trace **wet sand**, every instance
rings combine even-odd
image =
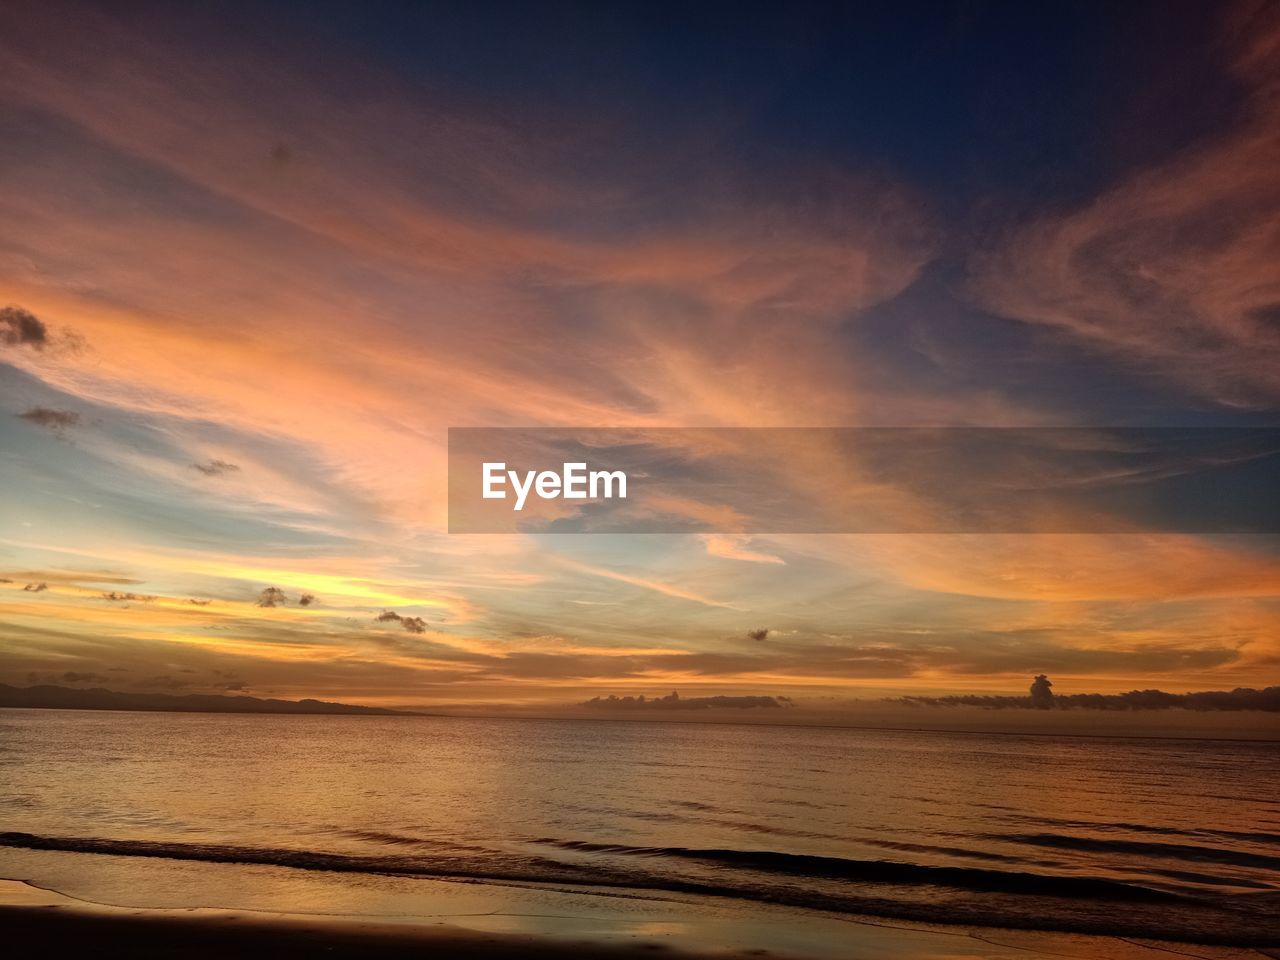
[[[526,935],[475,930],[443,923],[404,924],[340,918],[201,909],[169,910],[116,907],[79,901],[13,881],[0,881],[0,929],[8,949],[19,949],[19,955],[86,956],[113,958],[184,958],[269,957],[285,960],[297,957],[362,958],[455,957],[479,960],[553,960],[558,957],[633,960],[659,955],[674,960],[701,958],[782,957],[768,952],[697,954],[673,950],[657,942],[639,939],[631,943],[574,942]]]
[[[629,960],[658,957],[674,960],[807,960],[804,955],[757,948],[711,946],[704,950],[637,932],[587,939],[485,930],[481,918],[468,918],[468,925],[425,918],[415,921],[197,908],[165,909],[112,906],[79,900],[15,880],[0,880],[0,927],[6,947],[22,956],[44,955],[119,958],[263,958],[284,959],[321,956],[348,960],[438,957],[478,960],[589,960]],[[1012,960],[1016,958],[1063,957],[1096,960],[1153,960],[1178,955],[1214,960],[1259,960],[1280,957],[1280,952],[1158,944],[1108,938],[1002,931],[850,924],[844,927],[838,954],[854,960],[880,960],[887,957],[921,960]]]
[[[454,957],[481,960],[547,960],[597,957],[618,960],[645,958],[747,957],[739,953],[694,954],[673,951],[658,944],[640,942],[629,945],[562,942],[510,934],[483,933],[445,925],[407,926],[280,916],[271,918],[231,912],[195,912],[187,915],[147,910],[110,914],[60,907],[29,908],[0,906],[0,918],[5,942],[21,956],[87,956],[113,958],[214,958],[239,957],[308,958],[320,955],[332,958],[388,958]],[[779,956],[762,950],[752,956]]]

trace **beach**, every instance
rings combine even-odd
[[[109,958],[191,957],[197,960],[229,956],[285,958],[323,956],[355,960],[431,956],[500,960],[623,960],[657,956],[674,960],[771,958],[775,960],[826,960],[839,957],[872,960],[1005,960],[1040,957],[1071,957],[1083,960],[1149,960],[1187,952],[1185,947],[1159,941],[1137,942],[1101,937],[994,930],[948,929],[817,916],[805,918],[806,933],[791,929],[797,919],[771,915],[747,917],[691,905],[676,911],[669,905],[655,909],[652,919],[616,917],[609,921],[562,917],[555,931],[514,914],[372,917],[200,908],[167,909],[107,905],[76,899],[16,881],[0,880],[0,918],[7,942],[27,955],[35,951],[58,955],[86,953]],[[1198,947],[1193,955],[1208,960],[1280,957],[1280,950]]]
[[[599,957],[614,960],[652,956],[656,948],[669,957],[706,955],[671,951],[657,941],[639,938],[627,943],[575,941],[475,929],[441,922],[398,923],[356,918],[315,917],[202,909],[164,910],[113,907],[79,901],[9,881],[0,882],[0,917],[9,946],[66,955],[82,952],[104,957],[168,957],[180,955],[195,958],[235,956],[310,957],[318,953],[337,958],[393,958],[431,956],[463,956],[486,960],[549,960],[556,957]],[[747,957],[748,953],[716,952],[718,957]]]

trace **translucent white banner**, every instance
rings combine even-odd
[[[1117,533],[1280,533],[1280,428],[956,428],[454,428],[449,431],[449,526],[451,533]]]

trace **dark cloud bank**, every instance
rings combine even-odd
[[[990,709],[1030,709],[1126,711],[1179,709],[1202,712],[1217,711],[1255,711],[1280,712],[1280,685],[1262,689],[1238,688],[1228,691],[1210,691],[1175,694],[1153,689],[1132,691],[1113,695],[1092,693],[1088,694],[1056,695],[1048,698],[1028,696],[980,696],[966,695],[939,697],[912,696],[893,701],[913,706],[936,707],[975,706]]]
[[[718,696],[682,698],[674,690],[669,696],[648,698],[644,695],[621,697],[613,696],[593,698],[579,705],[589,708],[610,711],[680,710],[701,710],[727,708],[732,709],[776,709],[792,706],[791,698],[784,696]]]

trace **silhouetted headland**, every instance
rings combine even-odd
[[[115,692],[101,688],[78,689],[49,685],[40,685],[23,688],[0,684],[0,707],[140,711],[267,714],[415,715],[404,711],[308,699],[295,701],[241,696],[195,694],[183,695]]]

